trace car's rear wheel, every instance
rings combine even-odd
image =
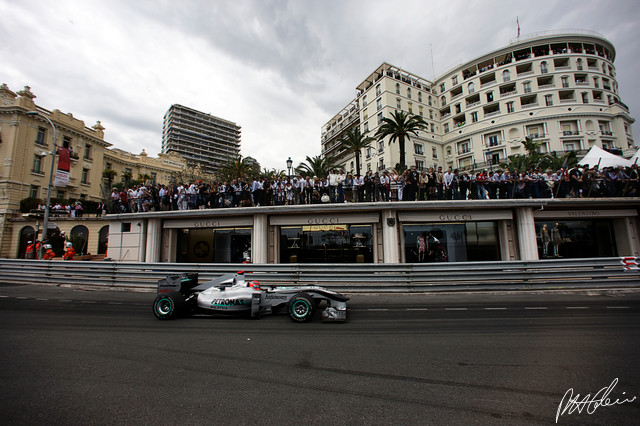
[[[311,296],[306,293],[299,293],[290,300],[288,307],[288,312],[291,319],[295,322],[306,322],[311,321],[315,312],[316,304]]]
[[[185,309],[185,300],[183,294],[176,292],[166,294],[156,297],[156,298],[153,304],[153,311],[156,318],[163,320],[174,319],[181,315]]]

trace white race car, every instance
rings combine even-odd
[[[249,315],[253,318],[272,313],[286,306],[290,319],[296,322],[304,322],[311,321],[320,303],[325,300],[327,305],[321,315],[323,321],[346,321],[347,313],[347,297],[334,291],[318,286],[284,287],[263,287],[256,281],[246,281],[243,272],[228,274],[199,285],[197,273],[168,276],[158,282],[156,299],[153,304],[153,311],[158,320],[173,319],[179,316],[197,312],[212,314],[242,314]]]

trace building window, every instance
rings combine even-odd
[[[458,84],[458,79],[457,75],[456,75],[452,77],[452,86],[454,86]]]
[[[546,106],[553,106],[553,95],[547,95],[546,94],[545,99]]]
[[[91,154],[91,145],[87,144],[85,145],[84,154],[84,159],[89,160],[91,160],[92,159]]]
[[[38,198],[38,194],[40,189],[41,188],[35,185],[30,185],[29,196],[29,197],[34,198]]]
[[[379,153],[383,153],[384,151],[384,141],[380,141],[379,144],[378,151]]]
[[[379,114],[378,112],[377,119],[377,124],[379,125],[383,120],[383,114],[381,111]]]
[[[379,96],[381,93],[381,86],[379,83],[376,87],[376,96]]]
[[[423,155],[423,145],[421,144],[414,144],[414,153],[419,155]]]
[[[544,74],[548,73],[548,66],[546,61],[542,61],[540,65],[540,70],[542,74]]]
[[[416,160],[416,168],[421,171],[424,170],[424,161],[422,160]]]
[[[81,183],[84,184],[88,184],[89,182],[88,183],[89,170],[85,168],[82,169]]]
[[[421,102],[423,101],[422,96],[422,94],[419,90],[418,95],[418,101]]]
[[[437,152],[436,147],[432,147],[432,157],[433,159],[437,159],[438,158],[437,156]]]
[[[599,88],[599,81],[598,77],[593,77],[594,81],[594,86],[595,88]]]
[[[506,82],[510,81],[510,71],[508,70],[504,70],[503,73],[503,81]]]
[[[377,109],[378,111],[382,109],[382,101],[380,97],[378,100],[377,98]]]
[[[461,106],[459,102],[457,105],[456,103],[454,107],[455,109],[455,113],[457,114],[461,112]]]
[[[63,142],[62,147],[67,149],[71,148],[71,138],[68,136],[64,136],[63,138]]]
[[[450,124],[446,123],[444,125],[444,133],[448,133],[449,131],[449,125]]]
[[[362,102],[364,108],[367,104],[367,95],[364,95],[362,99]]]
[[[568,76],[563,76],[561,77],[562,87],[564,88],[568,88],[569,86],[569,80]]]
[[[434,125],[432,122],[430,125],[430,130],[433,134],[434,132]]]
[[[363,120],[367,120],[368,118],[368,109],[364,109],[363,112]]]
[[[429,118],[432,119],[433,119],[433,110],[429,110]]]
[[[478,117],[477,112],[472,112],[471,115],[471,119],[473,123],[477,122],[478,121]]]
[[[471,81],[468,85],[468,93],[471,94],[475,92],[475,89],[473,81],[472,83]]]
[[[442,106],[445,106],[446,104],[446,97],[444,96],[441,97],[441,102]]]
[[[378,170],[382,170],[385,169],[384,158],[380,158],[379,163]]]
[[[496,134],[491,135],[487,136],[487,146],[489,146],[490,147],[499,145],[498,135]]]
[[[531,82],[529,81],[525,81],[527,82],[523,82],[523,87],[524,93],[530,93],[531,91]]]
[[[582,102],[585,103],[589,103],[588,97],[588,93],[586,92],[582,92]]]
[[[421,105],[419,105],[419,115],[423,117],[424,115],[423,106]]]
[[[494,98],[493,97],[493,92],[491,91],[486,93],[487,102],[493,102]]]
[[[514,102],[507,102],[506,104],[507,108],[507,112],[510,113],[514,112]]]
[[[411,89],[412,88],[407,88],[407,96],[410,100],[412,98]]]
[[[431,106],[432,106],[432,99],[431,95],[429,95],[428,100],[428,105]]]
[[[396,98],[396,109],[400,110],[401,108],[401,100],[400,98]]]
[[[370,132],[369,131],[369,126],[368,122],[365,122],[363,126],[363,129],[364,133]]]
[[[441,83],[440,86],[440,91],[442,94],[445,90],[445,83]]]
[[[412,107],[412,103],[410,101],[408,104],[408,113],[411,114],[413,113]]]
[[[39,130],[38,131],[36,140],[36,144],[45,146],[47,145],[46,140],[46,129],[45,129],[41,127],[37,129]]]
[[[36,173],[41,174],[43,173],[42,168],[42,156],[38,154],[34,154],[33,164],[32,168],[32,172]]]
[[[397,82],[395,87],[396,89],[396,94],[400,94],[400,84],[398,83]]]

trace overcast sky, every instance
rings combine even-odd
[[[241,155],[255,157],[264,168],[286,169],[285,160],[290,156],[296,165],[308,156],[319,156],[321,127],[355,96],[355,87],[384,61],[430,80],[456,65],[506,45],[516,36],[516,15],[519,19],[522,36],[547,30],[580,29],[599,32],[614,44],[617,54],[615,62],[622,101],[628,105],[635,118],[640,110],[640,2],[636,0],[577,1],[417,0],[322,1],[167,0],[0,0],[0,83],[6,83],[14,92],[30,85],[39,106],[71,113],[91,127],[98,119],[106,129],[105,139],[116,147],[138,154],[143,148],[153,156],[161,152],[162,118],[172,104],[178,103],[234,122],[242,127]],[[640,136],[637,123],[633,128],[636,141]]]

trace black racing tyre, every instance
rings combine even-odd
[[[164,320],[175,319],[184,313],[185,309],[185,300],[183,294],[176,292],[173,292],[157,296],[153,304],[153,312],[157,319]]]
[[[295,322],[306,322],[311,321],[316,310],[317,304],[309,294],[305,293],[299,293],[292,297],[289,302],[288,309],[287,308],[290,318]]]

